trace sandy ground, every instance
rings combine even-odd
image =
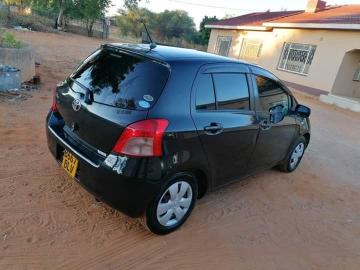
[[[320,103],[313,98],[299,95],[299,100],[312,108],[312,138],[310,146],[298,170],[289,175],[271,169],[211,194],[199,200],[193,213],[182,229],[169,235],[161,237],[151,234],[136,220],[127,217],[98,202],[60,169],[48,152],[45,139],[44,120],[51,103],[51,90],[55,84],[69,74],[79,61],[96,48],[102,41],[68,34],[16,33],[19,38],[34,45],[41,66],[39,71],[43,83],[40,90],[29,99],[15,104],[0,102],[0,269],[192,269],[238,269],[265,270],[360,269],[360,259],[360,115]]]

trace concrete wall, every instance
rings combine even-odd
[[[35,74],[35,57],[34,50],[29,46],[20,49],[6,48],[0,48],[0,64],[5,65],[12,66],[17,68],[21,70],[21,81],[23,82],[31,80]]]
[[[88,34],[85,21],[80,20],[69,20],[67,23],[66,27],[66,31],[77,34],[87,36]],[[108,25],[109,28],[107,34],[105,30],[105,34],[104,32],[104,23],[102,20],[98,20],[94,23],[93,28],[93,37],[100,38],[108,38],[110,31],[110,25]]]
[[[263,47],[259,58],[249,60],[249,62],[254,62],[268,69],[283,80],[331,92],[333,88],[339,69],[346,52],[356,49],[360,49],[360,31],[354,31],[316,30],[294,29],[276,29],[269,31],[256,31],[228,30],[212,29],[207,52],[216,53],[216,44],[218,36],[232,36],[232,43],[229,53],[229,57],[238,59],[242,43],[243,38],[250,38],[263,40]],[[277,68],[284,42],[289,42],[316,45],[317,47],[308,75],[302,75],[276,69]]]
[[[87,29],[81,26],[75,25],[67,25],[66,30],[69,32],[74,33],[79,35],[88,36],[88,34]],[[93,37],[99,38],[103,38],[103,32],[95,29],[93,31]]]
[[[353,80],[355,72],[360,65],[360,50],[355,51],[347,52],[344,57],[339,69],[333,88],[332,93],[336,95],[339,95],[351,97],[360,98],[360,82]]]

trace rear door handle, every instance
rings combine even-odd
[[[221,124],[217,123],[212,123],[208,126],[206,126],[205,125],[204,130],[207,135],[215,135],[219,134],[223,132],[223,128]]]
[[[264,119],[259,123],[261,129],[264,130],[269,130],[271,128],[271,124],[270,120]]]

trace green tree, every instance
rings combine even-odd
[[[138,7],[138,5],[141,0],[124,0],[124,6],[129,9],[133,9]]]
[[[80,19],[86,22],[86,26],[87,30],[89,36],[93,36],[93,28],[95,21],[105,16],[105,11],[111,5],[111,0],[28,0],[32,2],[32,6],[41,11],[53,14],[55,21],[55,28],[63,28],[65,24],[65,17],[71,18]]]
[[[32,0],[31,3],[31,7],[33,11],[42,16],[53,18],[57,18],[58,12],[59,11],[58,8],[57,0],[49,1],[51,0]]]
[[[219,20],[216,16],[212,17],[205,16],[202,20],[200,24],[199,36],[199,40],[201,44],[206,45],[208,44],[210,36],[211,30],[212,29],[206,28],[205,29],[205,25],[211,24],[211,23],[219,21]]]
[[[140,36],[142,31],[144,31],[144,27],[141,21],[145,22],[150,32],[153,32],[156,27],[156,21],[157,15],[149,10],[145,8],[132,8],[125,11],[123,10],[119,10],[119,14],[120,14],[117,18],[117,24],[120,30],[123,35],[128,35],[138,37]]]
[[[119,26],[120,30],[123,35],[129,35],[137,37],[144,31],[144,27],[141,21],[145,22],[149,31],[153,35],[155,40],[161,41],[165,41],[172,38],[183,39],[192,42],[198,42],[198,36],[193,19],[185,11],[179,10],[172,11],[166,10],[160,13],[155,13],[145,8],[131,8],[126,10],[119,10],[119,15],[117,18],[117,25]]]
[[[156,25],[156,31],[158,35],[167,38],[183,38],[187,39],[192,36],[196,32],[194,20],[189,16],[187,12],[182,10],[176,10],[172,11],[166,10],[157,15]]]
[[[95,21],[105,16],[105,12],[107,8],[111,5],[111,0],[75,0],[74,3],[74,8],[73,15],[85,21],[86,23],[87,30],[88,34],[88,36],[93,36],[93,28]]]
[[[75,7],[74,2],[73,0],[30,0],[31,2],[31,6],[42,15],[50,16],[48,15],[54,16],[55,24],[55,28],[60,29],[58,28],[63,28],[65,24],[65,17],[72,13]]]
[[[29,6],[31,2],[31,0],[4,0],[3,2],[9,7],[11,5],[16,5],[19,9],[19,13],[22,14],[24,13],[26,7],[30,7]]]

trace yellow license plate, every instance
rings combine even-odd
[[[71,153],[66,150],[64,150],[64,153],[62,163],[62,168],[67,172],[74,178],[77,170],[78,165],[78,161]]]

